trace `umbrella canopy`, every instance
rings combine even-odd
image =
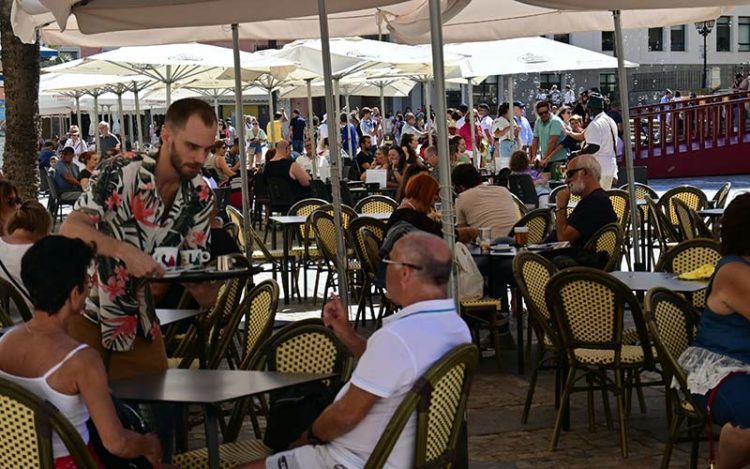
[[[111,75],[89,74],[84,75],[67,73],[48,73],[40,76],[40,92],[56,92],[60,93],[64,92],[73,95],[79,95],[86,94],[90,92],[106,91],[120,85],[127,87],[133,84],[134,82],[144,84],[153,81],[148,77],[140,75],[123,76]]]
[[[604,4],[595,0],[588,1],[595,6],[588,9],[597,11],[566,11],[529,5],[516,0],[472,0],[468,5],[451,16],[444,14],[443,37],[446,42],[493,40],[551,34],[590,31],[609,31],[613,30],[611,14],[601,8],[611,9],[610,3],[642,4],[648,0],[637,0],[633,2],[621,0]],[[724,9],[718,7],[673,9],[671,0],[653,2],[659,9],[622,11],[622,24],[624,29],[637,29],[682,24],[719,17]],[[426,5],[400,17],[387,17],[388,30],[394,40],[404,43],[421,44],[430,42],[429,11]],[[701,1],[704,6],[707,0],[677,0],[681,2]],[[556,0],[561,3],[568,0]],[[569,0],[573,2],[585,0]]]
[[[492,75],[510,75],[526,73],[543,73],[576,70],[617,69],[617,58],[542,37],[529,37],[494,41],[447,44],[444,50],[470,56],[461,63],[461,73],[464,78]],[[503,57],[503,60],[487,60],[488,57]],[[635,63],[627,62],[626,67],[638,67]]]
[[[75,103],[72,97],[56,93],[39,93],[39,112],[40,116],[46,116],[68,114],[75,109]]]
[[[351,81],[342,81],[340,85],[341,92],[354,96],[358,96],[377,97],[381,96],[381,86],[374,81],[353,82]],[[417,83],[415,80],[405,79],[401,79],[383,83],[382,92],[382,96],[387,97],[406,97]],[[304,98],[308,96],[306,84],[299,84],[282,87],[279,92],[279,96],[286,99],[291,98]],[[311,83],[311,97],[320,97],[325,95],[324,83],[320,81]]]
[[[182,28],[182,40],[231,40],[231,34],[228,28],[204,28],[211,25],[227,25],[234,23],[263,22],[265,28],[247,27],[246,32],[254,31],[255,39],[280,38],[278,34],[286,34],[286,39],[294,39],[302,37],[319,37],[317,2],[293,0],[277,0],[271,3],[260,0],[180,0],[138,0],[124,2],[120,0],[98,0],[94,2],[81,2],[77,0],[14,0],[12,11],[13,30],[24,42],[34,42],[37,28],[55,22],[59,30],[65,30],[71,14],[75,15],[76,23],[69,25],[80,30],[79,36],[122,31],[149,30],[149,34],[145,36],[164,43],[175,42],[174,32],[171,28]],[[416,9],[425,0],[327,0],[326,5],[331,14],[339,14],[342,21],[352,18],[350,34],[365,34],[356,28],[361,24],[360,17],[374,18],[380,7],[402,3],[397,13]],[[275,24],[265,24],[265,22],[290,17],[290,13],[301,19],[294,28],[288,28],[286,21],[279,21]],[[124,36],[122,41],[110,45],[131,44],[134,39],[130,33]],[[212,30],[222,38],[205,37],[206,30]],[[372,25],[369,34],[378,34],[377,25]]]
[[[525,3],[542,7],[549,8],[573,10],[575,9],[584,10],[595,10],[604,7],[609,10],[644,9],[673,8],[693,8],[750,4],[750,0],[663,0],[659,1],[649,0],[608,0],[604,6],[600,0],[519,0]]]

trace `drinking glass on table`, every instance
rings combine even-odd
[[[514,232],[515,242],[518,247],[526,247],[528,244],[528,227],[515,227]]]
[[[491,237],[491,228],[479,228],[479,241],[480,247],[483,253],[489,253],[490,251],[492,238]]]

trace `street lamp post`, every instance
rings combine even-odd
[[[703,38],[704,49],[703,54],[703,66],[702,85],[702,89],[706,90],[707,84],[707,37],[711,32],[715,24],[715,20],[709,20],[707,21],[695,22],[695,26],[698,32]]]

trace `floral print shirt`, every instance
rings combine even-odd
[[[190,180],[183,181],[169,210],[158,194],[154,175],[156,160],[150,156],[133,159],[113,158],[103,163],[98,174],[91,179],[90,187],[77,201],[75,208],[91,217],[98,231],[115,239],[129,243],[151,255],[158,246],[208,250],[210,241],[210,220],[213,207],[213,193],[200,175]],[[96,282],[86,303],[85,316],[100,325],[103,348],[113,351],[129,351],[138,333],[150,341],[161,333],[149,285],[145,279],[131,276],[122,260],[112,257],[96,256]]]

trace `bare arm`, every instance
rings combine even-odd
[[[351,325],[348,320],[347,314],[338,296],[332,295],[330,299],[323,308],[323,319],[324,323],[327,327],[331,327],[336,335],[349,350],[355,358],[361,357],[365,350],[367,345],[367,341],[353,330]]]
[[[570,197],[570,193],[567,188],[560,191],[557,196],[555,214],[556,214],[555,227],[558,241],[564,241],[573,242],[577,240],[581,237],[581,233],[575,228],[568,224],[567,207]]]
[[[351,383],[349,388],[342,398],[329,405],[315,421],[311,427],[314,435],[325,442],[330,441],[338,437],[347,433],[356,427],[369,413],[373,406],[380,398],[375,395],[363,390],[352,384]],[[305,444],[307,435],[303,435],[301,443]]]
[[[709,307],[718,314],[730,314],[735,312],[750,320],[750,267],[741,264],[737,262],[729,264],[720,269],[715,279],[711,294],[707,302]]]
[[[89,243],[95,243],[97,247],[97,253],[104,256],[118,258],[125,262],[130,274],[139,277],[158,275],[163,275],[165,271],[159,264],[148,255],[132,244],[114,239],[97,231],[95,224],[91,217],[79,210],[75,210],[68,217],[60,228],[60,235],[72,238],[79,238]]]
[[[162,450],[158,437],[153,433],[141,434],[125,429],[118,417],[111,399],[105,370],[101,358],[95,350],[87,349],[77,353],[76,358],[71,365],[75,378],[76,385],[83,399],[105,447],[108,451],[117,456],[130,459],[144,455],[155,467],[161,467]]]
[[[290,172],[289,174],[291,178],[299,182],[302,187],[308,187],[310,184],[311,177],[299,164],[293,163],[290,167]]]
[[[224,156],[216,158],[216,162],[218,167],[222,173],[229,177],[235,176],[235,172],[230,168],[229,167]]]
[[[532,141],[531,150],[529,154],[529,157],[530,161],[534,161],[536,159],[538,150],[539,148],[539,138],[535,136]]]

